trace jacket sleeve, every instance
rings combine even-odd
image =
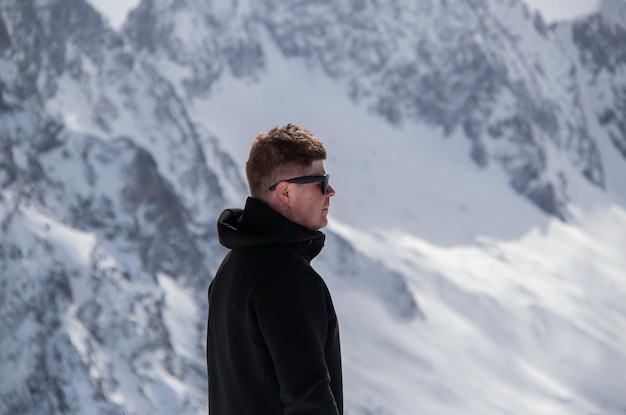
[[[330,385],[331,381],[326,363],[324,351],[328,327],[328,313],[325,287],[319,276],[310,274],[278,276],[253,295],[253,301],[259,327],[273,362],[280,389],[280,398],[284,405],[284,414],[289,415],[334,415],[339,413]]]

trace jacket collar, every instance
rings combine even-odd
[[[290,220],[273,209],[261,200],[249,197],[246,202],[244,209],[227,209],[223,211],[218,220],[218,232],[220,243],[227,248],[231,249],[244,248],[267,245],[284,244],[301,244],[311,260],[318,255],[324,244],[325,236],[322,232],[311,230]]]

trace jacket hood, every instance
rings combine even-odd
[[[322,232],[311,230],[288,219],[260,200],[250,197],[246,201],[245,209],[225,209],[219,217],[217,227],[220,243],[225,247],[231,249],[246,248],[267,245],[305,243],[311,258],[315,257],[321,250],[326,236]]]

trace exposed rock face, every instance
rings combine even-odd
[[[626,160],[626,76],[624,69],[626,62],[626,46],[623,40],[626,35],[626,6],[622,1],[603,1],[601,11],[583,20],[568,25],[566,35],[570,34],[578,53],[580,71],[587,74],[585,85],[589,90],[600,89],[605,98],[599,100],[603,105],[599,108],[593,108],[595,112],[588,115],[597,119],[610,138],[615,147]],[[606,83],[606,88],[597,88],[598,84]]]

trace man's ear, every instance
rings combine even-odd
[[[289,184],[285,181],[281,182],[280,182],[275,190],[275,194],[277,199],[282,203],[286,205],[290,205]]]

